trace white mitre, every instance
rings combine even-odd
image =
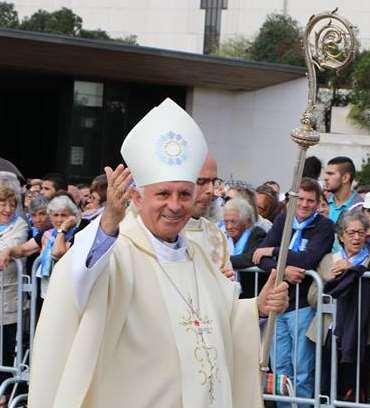
[[[202,131],[190,115],[173,101],[169,98],[150,111],[128,134],[121,147],[121,154],[132,174],[135,184],[139,187],[160,182],[171,181],[189,181],[195,183],[206,157],[208,149]]]

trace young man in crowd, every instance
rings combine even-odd
[[[287,375],[293,379],[293,366],[296,366],[297,393],[299,397],[312,397],[314,382],[315,349],[314,345],[305,335],[310,323],[314,316],[314,311],[309,305],[307,299],[308,291],[313,279],[305,275],[305,270],[316,269],[323,256],[331,251],[334,240],[334,231],[333,222],[317,212],[320,200],[320,186],[314,179],[304,178],[300,184],[296,212],[293,224],[293,232],[288,252],[285,273],[285,280],[289,282],[289,306],[286,312],[278,317],[276,331],[277,335],[276,350],[272,348],[272,365],[276,364],[276,373]],[[277,258],[280,249],[286,215],[284,212],[278,216],[263,242],[253,255],[253,262],[268,273],[277,266]],[[296,284],[300,284],[297,315],[295,311],[296,299]],[[296,340],[298,347],[298,352],[295,364],[294,357],[294,345]],[[278,408],[291,407],[286,403],[278,403]],[[296,316],[298,317],[297,334],[295,330]]]
[[[50,200],[54,197],[57,192],[61,190],[67,191],[68,189],[68,184],[66,179],[65,176],[59,173],[49,173],[44,176],[42,183],[41,190],[41,194],[45,197]]]
[[[330,193],[328,197],[329,209],[329,218],[335,223],[336,223],[341,214],[355,204],[363,201],[362,196],[356,192],[352,190],[352,183],[355,177],[356,173],[355,167],[353,161],[348,157],[342,156],[338,156],[329,161],[325,170],[324,183],[324,189]]]

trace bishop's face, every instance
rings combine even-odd
[[[144,187],[141,193],[136,192],[133,197],[134,202],[138,209],[145,226],[157,237],[168,242],[172,242],[176,240],[179,233],[191,217],[191,211],[194,200],[194,184],[189,182],[174,181],[176,182],[165,182],[152,184]]]

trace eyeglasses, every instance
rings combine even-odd
[[[366,231],[364,230],[345,230],[344,232],[350,237],[352,238],[353,237],[357,234],[361,238],[366,236]]]
[[[7,208],[11,210],[17,209],[15,208],[17,207],[15,203],[9,201],[5,201],[1,200],[0,203],[0,208],[3,209]]]
[[[217,178],[198,178],[196,182],[197,185],[202,186],[203,186],[210,183],[216,188],[221,186],[223,182],[223,180],[222,179],[215,177]]]

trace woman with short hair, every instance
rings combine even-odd
[[[42,239],[42,250],[40,256],[40,264],[36,276],[41,278],[41,297],[45,299],[50,276],[55,263],[65,254],[70,247],[77,229],[77,225],[81,217],[80,211],[74,202],[67,195],[62,195],[54,198],[50,201],[47,207],[47,211],[50,218],[51,223],[53,227],[44,233]]]
[[[35,237],[38,234],[50,228],[50,222],[49,217],[47,213],[47,206],[50,201],[41,195],[39,195],[32,199],[29,205],[28,210],[30,220],[31,224],[31,237]]]
[[[12,366],[14,361],[15,343],[17,324],[17,305],[18,301],[17,288],[17,270],[15,262],[11,262],[6,267],[0,265],[1,282],[4,286],[0,295],[0,324],[3,325],[3,347],[2,354],[3,358],[2,365],[7,366]],[[28,233],[28,226],[22,217],[16,215],[16,210],[18,202],[17,198],[17,194],[12,188],[4,186],[0,186],[0,252],[6,251],[9,247],[20,244],[26,241]],[[11,375],[0,371],[0,383]],[[0,400],[0,407],[2,402]]]
[[[265,237],[266,233],[262,228],[255,226],[256,218],[255,213],[251,205],[244,199],[238,197],[230,200],[224,205],[224,223],[226,232],[228,237],[229,249],[231,254],[230,259],[234,270],[238,270],[247,268],[253,266],[252,257],[255,250]],[[246,272],[241,272],[239,278],[242,290],[241,297],[254,297],[254,276]]]
[[[337,316],[335,333],[337,337],[339,356],[338,372],[339,376],[339,394],[345,401],[354,401],[356,382],[357,343],[357,333],[359,281],[364,272],[369,269],[370,252],[366,243],[366,237],[370,224],[369,219],[360,211],[350,211],[342,214],[337,223],[337,232],[341,246],[338,252],[332,253],[325,256],[318,267],[318,271],[325,283],[324,292],[337,299]],[[366,390],[370,360],[370,279],[363,279],[361,287],[361,312],[360,357],[361,377],[360,402],[365,402]],[[332,315],[325,314],[323,340],[329,349],[332,321]],[[323,386],[330,384],[330,373],[327,368],[331,366],[329,353],[323,353],[324,358],[329,357],[328,362],[323,363]],[[316,306],[316,289],[313,283],[308,294],[310,304]],[[307,332],[308,337],[315,342],[315,320]]]

